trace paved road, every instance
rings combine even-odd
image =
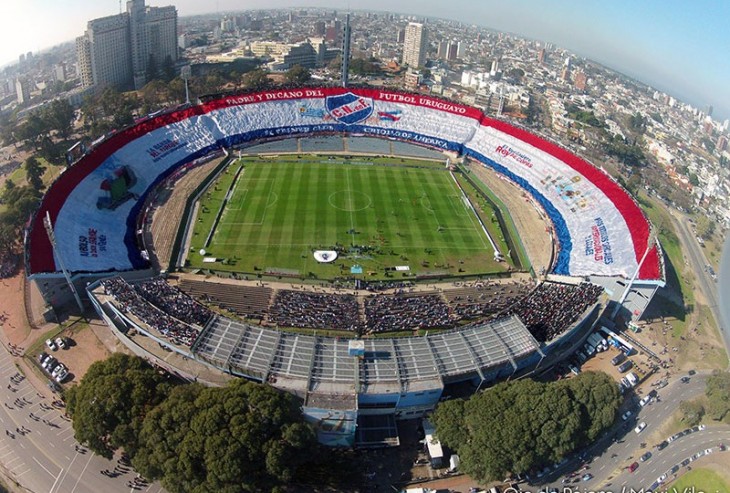
[[[730,336],[728,327],[724,327],[719,309],[719,299],[717,285],[705,268],[708,263],[705,256],[702,248],[696,240],[696,235],[692,232],[688,217],[675,211],[670,212],[673,218],[683,251],[691,264],[692,270],[696,273],[697,279],[695,286],[699,287],[707,300],[710,309],[720,330],[721,337],[723,338],[727,354],[730,355]]]
[[[707,449],[711,450],[712,454],[722,453],[724,457],[730,456],[730,452],[719,450],[720,443],[730,447],[730,425],[721,426],[709,426],[705,430],[694,432],[679,438],[670,443],[667,447],[660,451],[652,449],[652,457],[645,462],[638,461],[639,466],[632,474],[626,469],[606,485],[606,487],[613,486],[615,490],[619,487],[649,488],[658,478],[666,473],[666,479],[661,483],[665,486],[670,483],[677,477],[689,469],[681,464],[685,459],[689,459],[694,455]],[[688,467],[693,467],[691,461]],[[671,471],[676,465],[676,470]]]
[[[63,409],[53,405],[51,400],[38,393],[37,389],[24,377],[15,378],[19,373],[14,360],[5,348],[0,348],[0,400],[4,401],[0,408],[0,462],[7,475],[29,491],[40,493],[104,493],[142,491],[157,493],[164,491],[159,485],[149,485],[133,490],[128,484],[135,476],[134,472],[128,470],[113,478],[100,474],[102,470],[114,470],[117,462],[107,460],[81,448],[74,438],[70,421],[63,415]]]
[[[657,392],[660,399],[642,408],[638,405],[639,395],[628,397],[621,413],[628,409],[634,413],[625,423],[621,420],[603,437],[587,449],[587,458],[593,458],[586,471],[594,476],[591,481],[572,483],[573,487],[590,490],[599,490],[617,482],[623,469],[641,456],[646,450],[656,451],[653,447],[656,443],[667,437],[661,437],[656,441],[649,443],[648,438],[665,423],[676,410],[681,400],[688,400],[704,393],[706,379],[710,372],[699,372],[686,383],[682,383],[679,376],[671,378],[668,386]],[[556,477],[551,477],[551,483],[540,487],[549,489],[554,487],[561,491],[565,485],[561,481],[569,472],[579,470],[582,463],[575,459],[556,472],[562,473]],[[675,447],[673,442],[663,452],[668,461],[673,460]],[[639,422],[646,422],[646,427],[639,435],[633,430]],[[657,474],[648,484],[637,484],[636,487],[647,486],[661,474]],[[700,433],[709,438],[708,429]],[[685,452],[679,452],[675,455],[680,455]],[[676,462],[681,462],[683,456]]]

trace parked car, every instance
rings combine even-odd
[[[639,463],[637,462],[633,462],[628,468],[629,472],[632,473],[639,467]]]
[[[633,364],[631,360],[627,360],[619,366],[618,367],[619,372],[623,373],[627,371],[633,367]]]
[[[622,419],[623,421],[627,421],[633,414],[632,411],[628,410],[622,415]]]
[[[68,369],[64,366],[61,371],[59,371],[55,377],[56,382],[60,383],[63,382],[68,375]]]
[[[55,379],[58,374],[62,371],[66,369],[65,365],[61,363],[59,363],[53,370],[51,373],[51,376]]]
[[[640,459],[643,463],[644,462],[651,458],[652,454],[649,450],[640,457]]]
[[[616,366],[622,363],[626,358],[625,354],[623,353],[619,353],[619,354],[612,358],[610,363],[614,366]]]
[[[65,349],[67,346],[64,340],[64,338],[59,336],[55,340],[56,345],[61,349]]]
[[[42,363],[42,367],[49,372],[53,370],[58,363],[55,357],[51,356],[50,356]]]
[[[644,397],[639,401],[639,405],[642,407],[646,406],[648,404],[652,401],[652,396],[650,395],[648,395]]]
[[[45,352],[41,352],[39,355],[39,363],[42,365],[50,356],[49,354]]]
[[[645,422],[641,422],[634,430],[637,434],[641,433],[646,427],[646,423]]]
[[[54,341],[50,339],[47,339],[45,342],[46,346],[53,351],[56,351],[58,348]]]

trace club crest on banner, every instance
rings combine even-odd
[[[373,114],[374,107],[372,99],[358,96],[350,92],[344,94],[335,96],[328,96],[325,100],[325,106],[327,111],[332,118],[344,124],[354,124],[365,120]]]

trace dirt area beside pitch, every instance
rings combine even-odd
[[[500,198],[508,209],[508,213],[512,218],[528,257],[536,273],[549,270],[553,247],[551,241],[546,241],[549,236],[551,225],[538,209],[527,193],[495,172],[483,166],[474,164],[468,169]]]

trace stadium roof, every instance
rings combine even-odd
[[[239,322],[217,316],[213,323],[209,325],[193,347],[195,356],[234,373],[258,379],[301,396],[311,393],[326,395],[376,394],[399,393],[442,388],[445,383],[460,381],[489,373],[500,367],[517,368],[516,361],[540,350],[540,345],[516,316],[483,323],[463,330],[418,337],[371,339],[365,339],[365,354],[362,359],[348,355],[348,339],[343,339],[287,333]]]

